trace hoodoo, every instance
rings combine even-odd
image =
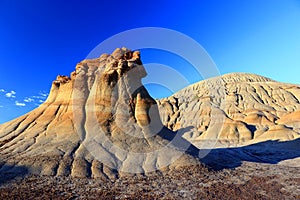
[[[140,81],[147,74],[141,62],[139,51],[133,52],[125,48],[118,48],[111,55],[103,54],[98,58],[90,60],[85,60],[76,65],[76,70],[69,76],[60,76],[54,81],[47,101],[34,110],[14,120],[0,126],[0,149],[1,167],[0,172],[13,172],[20,166],[28,169],[29,173],[47,175],[54,175],[80,177],[98,177],[106,179],[112,179],[124,174],[133,173],[141,173],[146,174],[154,171],[174,169],[181,166],[199,163],[197,156],[199,150],[174,132],[162,125],[156,102],[148,93]]]

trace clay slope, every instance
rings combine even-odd
[[[300,86],[291,84],[280,83],[264,77],[252,74],[240,73],[233,73],[199,82],[188,87],[167,98],[162,99],[158,101],[160,112],[164,125],[175,131],[185,129],[184,137],[198,147],[225,146],[223,145],[233,146],[260,142],[270,140],[281,140],[283,141],[292,140],[300,137]],[[207,145],[207,141],[215,140],[211,145]]]
[[[0,173],[13,172],[19,166],[25,167],[30,173],[46,175],[55,175],[79,177],[98,177],[106,179],[112,179],[127,173],[146,173],[154,171],[173,169],[185,165],[198,164],[197,155],[198,149],[172,131],[163,126],[160,119],[156,102],[151,97],[143,86],[140,79],[147,75],[141,63],[139,52],[135,52],[122,48],[114,51],[111,55],[105,54],[96,59],[83,61],[78,64],[75,71],[71,73],[70,77],[60,76],[53,82],[50,94],[46,102],[31,112],[12,121],[0,126]]]

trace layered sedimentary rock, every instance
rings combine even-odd
[[[198,149],[172,131],[162,125],[156,102],[142,85],[141,80],[146,74],[141,62],[139,53],[123,48],[114,51],[111,55],[105,54],[96,59],[83,61],[76,65],[76,70],[69,76],[60,76],[54,81],[47,101],[36,109],[23,116],[0,126],[0,172],[6,172],[15,171],[19,165],[25,168],[31,173],[46,175],[55,175],[81,177],[96,177],[112,179],[127,173],[146,173],[156,171],[172,169],[186,165],[199,163],[197,157]]]
[[[114,51],[111,55],[103,54],[98,58],[90,60],[85,60],[77,64],[75,71],[68,76],[59,76],[53,81],[49,97],[41,106],[25,115],[0,126],[0,176],[24,170],[28,173],[34,174],[113,179],[121,175],[136,174],[145,174],[155,171],[162,171],[175,169],[183,166],[199,164],[199,158],[206,156],[210,149],[220,146],[236,146],[272,140],[290,141],[300,137],[300,86],[291,84],[280,83],[258,75],[238,73],[225,75],[196,83],[178,92],[170,97],[155,101],[148,93],[140,81],[147,74],[141,62],[139,53],[123,48]],[[209,158],[200,160],[206,164],[219,165],[234,162],[218,150],[218,154],[211,152]],[[238,156],[237,150],[233,149],[230,155]],[[256,157],[256,152],[251,158]]]
[[[175,131],[177,130],[186,129],[183,137],[199,147],[205,146],[205,142],[215,138],[218,142],[215,146],[221,143],[234,146],[271,140],[283,140],[281,141],[293,140],[300,137],[300,85],[287,84],[274,81],[268,78],[252,74],[240,73],[233,73],[199,82],[188,87],[178,92],[170,97],[158,100],[161,116],[164,124],[169,128]]]

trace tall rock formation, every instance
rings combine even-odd
[[[280,83],[258,75],[239,73],[230,74],[199,82],[188,87],[167,98],[155,101],[148,93],[140,81],[147,74],[141,62],[139,53],[123,48],[115,50],[111,55],[104,54],[97,58],[80,62],[70,76],[58,76],[53,83],[48,99],[36,109],[10,122],[0,125],[0,176],[24,170],[34,174],[113,179],[121,175],[126,175],[136,173],[146,174],[155,171],[171,170],[188,165],[200,164],[198,160],[210,152],[209,156],[200,160],[209,165],[220,165],[235,162],[233,158],[248,156],[245,160],[262,161],[257,155],[256,151],[250,156],[248,151],[239,153],[236,149],[226,151],[229,156],[224,156],[225,149],[209,151],[216,147],[239,146],[271,140],[291,141],[300,137],[300,85]],[[295,157],[299,155],[298,146],[294,145],[293,150]]]
[[[172,131],[163,126],[161,122],[156,102],[148,93],[140,81],[146,74],[141,62],[139,52],[133,52],[125,48],[114,50],[111,55],[105,54],[98,58],[91,60],[85,60],[76,65],[76,70],[69,76],[60,76],[54,81],[47,101],[36,109],[12,121],[0,126],[0,172],[14,171],[18,165],[28,169],[30,173],[46,175],[56,175],[80,177],[97,177],[112,179],[120,175],[131,173],[146,173],[154,171],[172,169],[191,164],[198,164],[198,149]]]

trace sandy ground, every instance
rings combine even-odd
[[[289,165],[278,165],[244,162],[241,166],[235,169],[225,169],[218,171],[213,171],[201,166],[186,167],[176,171],[169,172],[165,174],[154,173],[147,176],[137,176],[120,178],[114,181],[105,181],[98,179],[83,179],[67,177],[57,177],[35,176],[24,177],[2,182],[0,188],[0,199],[142,199],[242,199],[300,199],[300,178],[299,167],[293,167]]]

